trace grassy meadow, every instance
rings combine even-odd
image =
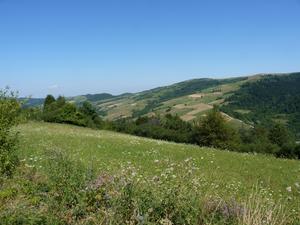
[[[127,192],[126,197],[116,194],[119,203],[110,203],[110,211],[104,210],[101,205],[101,213],[94,209],[86,216],[81,215],[83,219],[77,220],[72,206],[72,214],[68,211],[57,218],[64,218],[65,223],[56,222],[52,219],[52,224],[118,224],[122,223],[127,224],[297,224],[300,220],[300,162],[295,160],[277,159],[269,156],[237,153],[217,150],[190,145],[179,144],[137,137],[106,131],[100,131],[68,125],[31,122],[19,126],[20,138],[20,156],[22,167],[29,171],[33,171],[43,177],[45,173],[50,177],[60,173],[65,168],[49,168],[49,151],[63,152],[74,161],[81,163],[84,168],[100,177],[101,182],[111,176],[118,181],[118,188],[107,188],[113,193],[123,193],[127,190],[119,183],[134,184],[138,188]],[[49,208],[42,206],[43,200],[42,193],[36,194],[34,183],[29,195],[19,184],[21,175],[17,175],[13,180],[6,185],[0,193],[0,200],[2,204],[0,208],[0,218],[9,218],[18,213],[18,204],[29,209],[33,215],[46,213]],[[132,204],[132,208],[125,212],[120,212]],[[29,175],[35,184],[36,176]],[[237,220],[232,219],[232,215],[239,215]],[[39,220],[32,219],[32,224],[37,224]],[[199,209],[203,218],[199,219]],[[122,209],[118,208],[121,204],[125,205]],[[128,200],[128,193],[132,197]],[[108,219],[113,217],[116,221]],[[98,218],[107,218],[102,220]]]

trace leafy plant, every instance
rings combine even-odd
[[[13,132],[13,127],[18,124],[18,119],[17,117],[20,109],[20,105],[16,99],[16,94],[10,91],[8,87],[0,92],[0,173],[1,177],[11,177],[13,174],[15,169],[18,164],[17,147],[18,135],[14,130]]]
[[[209,146],[217,148],[226,149],[232,150],[234,145],[238,142],[238,138],[237,134],[234,129],[229,126],[226,122],[224,117],[216,107],[210,112],[209,112],[205,118],[199,120],[196,124],[194,128],[194,139],[196,143],[202,146]]]

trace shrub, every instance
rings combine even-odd
[[[225,119],[216,107],[206,115],[206,117],[200,120],[195,124],[193,138],[195,143],[199,144],[201,146],[209,146],[217,148],[226,149],[232,150],[239,141],[238,135],[237,135],[236,131],[227,124]]]
[[[103,126],[103,122],[102,120],[97,113],[96,109],[93,106],[90,102],[86,101],[85,101],[79,109],[78,111],[82,114],[84,123],[85,123],[85,126],[92,128],[100,128]]]
[[[18,121],[17,117],[20,110],[20,105],[16,99],[16,95],[7,88],[6,90],[0,91],[0,174],[2,177],[11,177],[18,163],[18,159],[16,149],[17,151],[17,133],[13,129],[14,126],[17,125]]]
[[[42,117],[45,122],[63,123],[70,124],[87,127],[94,128],[101,128],[103,125],[103,121],[98,115],[94,107],[88,102],[84,102],[82,106],[77,108],[75,104],[66,101],[65,97],[59,96],[56,101],[52,95],[48,95],[45,100],[43,110]]]
[[[272,127],[269,132],[269,139],[272,143],[277,145],[280,147],[282,147],[286,145],[292,145],[293,142],[294,144],[294,141],[291,134],[290,134],[288,130],[284,125],[279,123],[275,123]]]

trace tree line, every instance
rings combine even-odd
[[[229,97],[225,100],[229,103],[222,106],[222,111],[223,111],[232,116],[239,119],[257,124],[259,123],[271,127],[273,123],[273,120],[281,120],[286,122],[288,127],[296,134],[300,137],[300,72],[287,75],[271,75],[265,76],[261,79],[255,82],[249,82],[243,85]],[[240,109],[249,111],[246,113],[239,113]]]
[[[192,123],[184,121],[177,115],[154,116],[150,117],[145,116],[141,116],[136,119],[131,118],[121,119],[114,121],[103,121],[93,106],[90,102],[84,102],[78,106],[72,103],[67,102],[65,98],[61,96],[56,99],[49,94],[46,98],[42,109],[27,109],[30,119],[38,119],[47,122],[63,123],[98,129],[104,129],[145,137],[181,143],[197,144],[197,145],[217,148],[231,151],[244,152],[254,152],[274,155],[278,157],[295,158],[300,158],[300,147],[296,143],[295,138],[286,126],[280,123],[274,123],[270,126],[266,127],[259,125],[253,127],[245,126],[238,129],[231,126],[226,120],[217,106],[206,115],[198,119]]]

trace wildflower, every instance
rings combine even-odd
[[[144,221],[144,217],[142,215],[138,215],[137,217],[138,221],[143,222]]]
[[[153,161],[156,163],[158,163],[160,161],[156,159],[156,160]]]
[[[292,187],[290,186],[285,189],[289,192],[292,192]]]
[[[183,161],[188,162],[190,161],[190,158],[188,158]]]
[[[172,221],[168,220],[170,219],[164,218],[166,219],[162,219],[160,222],[160,224],[165,225],[172,225],[173,224]]]
[[[153,212],[153,208],[149,208],[148,211],[148,213],[152,213]]]
[[[33,165],[25,164],[26,167],[31,168],[35,167],[35,165]]]
[[[159,179],[159,177],[157,176],[155,176],[151,179],[154,181],[158,181]]]

